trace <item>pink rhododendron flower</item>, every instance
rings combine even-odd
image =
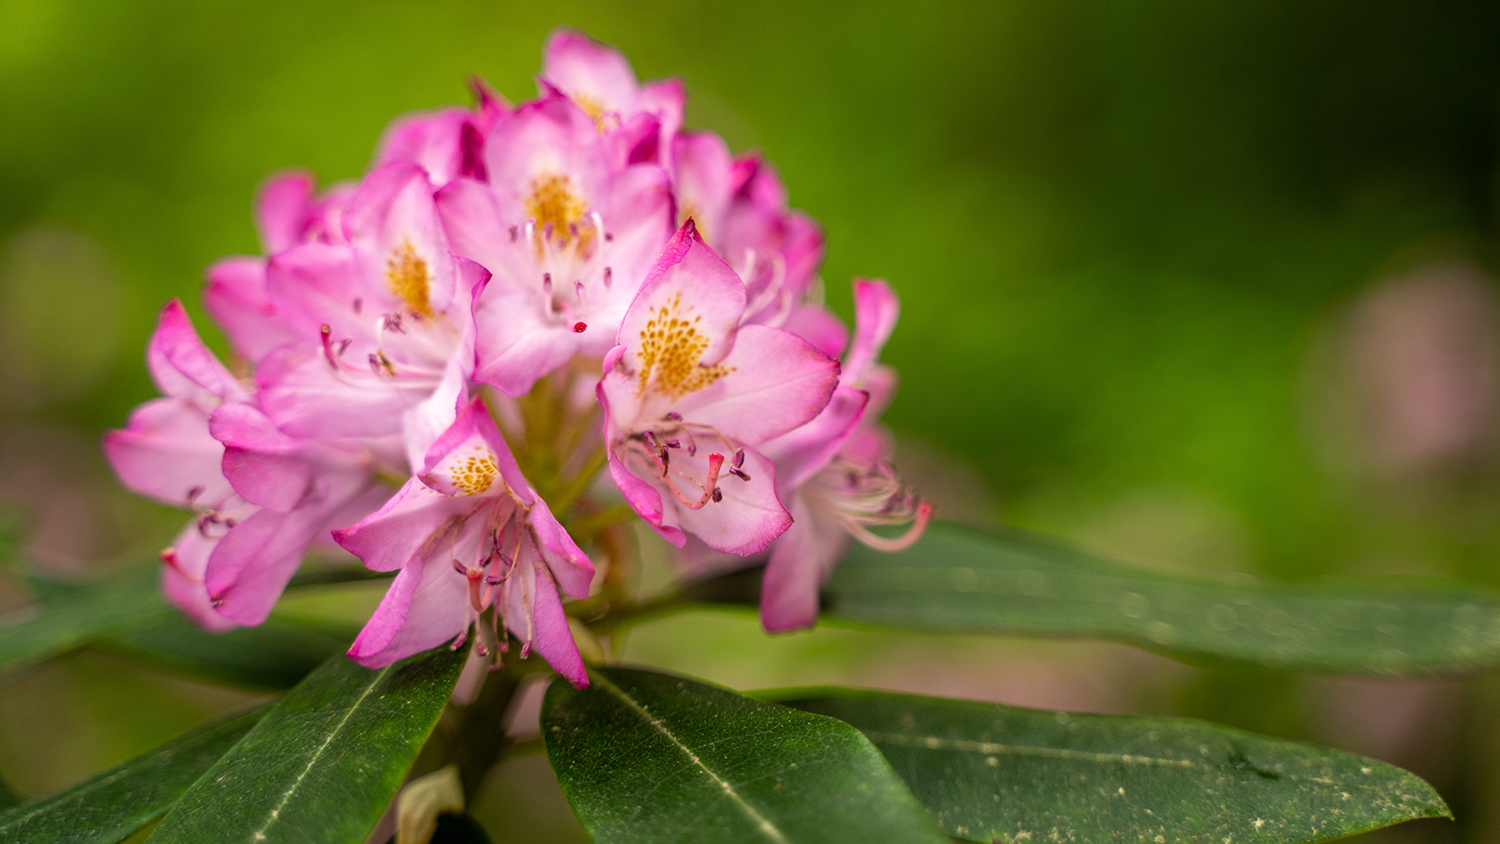
[[[720,254],[741,277],[747,288],[746,322],[782,326],[802,304],[816,276],[824,251],[822,231],[808,216],[788,209],[785,189],[773,168],[754,154],[733,159],[724,140],[714,133],[683,133],[674,140],[673,173],[679,220],[693,218],[703,239]],[[843,343],[842,327],[828,315],[814,325],[807,321],[817,314],[803,314],[810,341],[824,349],[834,342]]]
[[[664,170],[653,164],[635,164],[616,172],[611,167],[603,142],[587,114],[569,99],[556,95],[522,106],[497,122],[485,145],[488,184],[461,178],[440,191],[437,201],[456,252],[480,263],[494,274],[475,302],[477,378],[509,395],[522,395],[541,377],[579,354],[600,357],[613,346],[615,331],[647,272],[671,234],[671,193]]]
[[[884,281],[857,279],[854,284],[856,327],[853,343],[843,361],[838,390],[823,412],[808,424],[764,445],[764,450],[776,464],[783,491],[795,522],[770,548],[762,590],[761,611],[763,625],[771,632],[814,626],[818,609],[818,591],[848,547],[850,536],[877,550],[893,551],[908,547],[921,536],[933,509],[898,478],[888,462],[888,439],[876,427],[876,421],[895,390],[894,371],[877,363],[879,352],[891,334],[900,311],[895,294]],[[892,539],[872,533],[869,525],[913,524],[904,535]]]
[[[313,438],[407,436],[409,453],[419,458],[435,435],[450,423],[473,364],[472,295],[489,274],[480,266],[449,254],[447,237],[438,221],[426,172],[412,163],[399,162],[369,173],[341,216],[347,244],[306,243],[272,256],[267,273],[267,292],[298,340],[269,354],[257,368],[261,407],[277,427],[292,436]]]
[[[299,442],[273,431],[253,406],[250,391],[203,345],[182,307],[175,299],[164,308],[148,348],[148,364],[154,379],[166,397],[145,403],[132,414],[127,428],[106,434],[103,449],[126,486],[163,502],[195,511],[195,518],[164,554],[163,586],[169,597],[193,619],[212,630],[263,621],[310,546],[342,512],[358,509],[371,484],[372,462],[367,452]]]
[[[614,158],[621,164],[644,161],[669,164],[673,139],[681,128],[686,98],[681,82],[675,79],[661,80],[641,85],[628,61],[618,50],[598,42],[579,32],[563,28],[554,32],[545,47],[542,94],[545,98],[550,87],[570,98],[593,120],[598,131],[608,137]]]
[[[620,345],[611,351],[597,392],[606,413],[610,473],[632,507],[665,538],[681,547],[688,532],[720,552],[744,555],[759,552],[790,526],[791,517],[777,497],[773,465],[755,447],[811,420],[824,408],[838,381],[838,364],[795,335],[765,326],[740,326],[746,302],[743,282],[702,242],[690,220],[675,236],[628,311],[619,332]]]
[[[496,607],[495,617],[523,642],[523,657],[534,647],[561,675],[582,688],[588,678],[567,622],[558,591],[576,598],[587,597],[594,567],[523,477],[507,445],[481,400],[474,400],[431,447],[420,475],[411,479],[382,509],[353,527],[334,532],[336,540],[376,571],[400,570],[383,601],[348,653],[362,664],[375,668],[461,637],[488,607]],[[488,648],[498,648],[493,632],[480,624]]]

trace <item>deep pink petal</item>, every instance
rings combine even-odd
[[[221,615],[244,625],[258,625],[264,621],[299,567],[309,545],[328,528],[328,522],[353,496],[336,497],[327,493],[324,501],[285,513],[262,509],[234,527],[220,540],[210,556],[205,575],[205,584]]]
[[[180,301],[173,299],[162,309],[156,329],[148,342],[147,361],[153,380],[164,394],[190,400],[209,408],[222,401],[240,401],[248,396],[247,390],[204,344],[194,328]]]
[[[554,581],[547,566],[528,561],[514,574],[524,577],[519,589],[512,585],[506,621],[508,628],[524,641],[530,641],[533,649],[547,661],[560,675],[579,688],[588,686],[587,673],[573,637]],[[518,607],[518,599],[530,603],[530,607]],[[529,616],[532,629],[527,629],[525,623]]]
[[[563,592],[570,597],[579,599],[588,597],[595,571],[592,563],[557,520],[543,500],[538,496],[529,515],[529,521],[540,547],[540,551],[553,576],[561,586]]]
[[[315,469],[302,442],[283,433],[260,411],[248,404],[221,405],[210,418],[209,432],[225,446],[222,465],[224,475],[246,501],[283,513],[288,512],[302,503],[313,489]]]
[[[216,612],[204,584],[203,577],[208,559],[217,541],[205,535],[199,528],[196,517],[178,534],[171,547],[163,551],[163,565],[161,575],[161,586],[168,599],[195,623],[212,632],[224,632],[240,625]],[[245,517],[246,511],[235,511],[234,516]]]

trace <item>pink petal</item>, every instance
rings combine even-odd
[[[365,279],[387,281],[390,262],[403,260],[403,255],[413,255],[425,264],[427,271],[427,289],[419,293],[420,301],[404,298],[391,290],[387,283],[368,285],[372,296],[378,296],[394,310],[410,307],[440,313],[446,312],[458,294],[456,272],[433,200],[433,189],[426,171],[416,164],[398,161],[378,168],[366,175],[343,217],[345,235],[354,247]],[[461,304],[468,306],[468,290],[460,296]]]
[[[573,637],[557,589],[547,567],[531,561],[523,561],[513,576],[521,579],[521,583],[512,585],[508,592],[506,626],[521,639],[532,643],[532,648],[546,660],[560,675],[579,688],[588,687],[587,673]],[[528,618],[532,622],[529,630],[526,624]]]
[[[634,104],[639,92],[637,78],[629,63],[619,51],[600,43],[577,31],[558,28],[549,39],[544,51],[543,77],[576,100],[590,100],[607,111],[620,112]]]
[[[407,565],[420,556],[432,536],[454,519],[466,516],[475,509],[475,501],[441,495],[416,478],[411,478],[382,508],[353,526],[333,531],[333,538],[343,547],[359,558],[367,568],[377,571],[392,571]]]
[[[263,183],[258,191],[255,204],[257,227],[262,245],[267,253],[281,252],[301,242],[312,216],[316,178],[306,171],[294,170],[274,176]]]
[[[595,572],[594,566],[554,516],[544,501],[538,496],[529,515],[529,521],[539,545],[539,549],[554,578],[558,581],[564,593],[570,597],[579,599],[588,597]]]
[[[493,496],[503,496],[507,491],[523,505],[530,506],[536,499],[482,399],[474,398],[458,415],[456,420],[433,444],[425,456],[420,477],[423,482],[445,496],[466,496],[484,493]],[[477,492],[456,480],[463,467],[476,454],[492,460],[502,486],[494,484]]]
[[[768,459],[751,448],[746,448],[743,468],[752,480],[747,481],[726,474],[721,476],[718,485],[722,495],[722,501],[709,503],[695,511],[669,499],[668,506],[674,507],[682,530],[699,538],[712,549],[725,553],[746,556],[762,551],[791,525],[792,518],[777,496],[775,467]],[[679,463],[684,455],[674,453],[673,464]]]
[[[801,498],[793,498],[792,507],[795,523],[772,545],[763,580],[761,598],[761,617],[764,628],[772,633],[815,626],[819,608],[819,587],[848,546],[848,536],[839,526],[817,516]]]
[[[377,168],[396,162],[414,163],[426,171],[435,185],[444,185],[459,175],[462,165],[462,152],[460,141],[463,128],[472,117],[466,109],[446,108],[428,112],[418,112],[400,116],[387,126],[378,145],[371,168]]]
[[[272,350],[295,339],[290,326],[280,319],[278,310],[268,297],[266,278],[267,260],[259,257],[229,257],[212,264],[207,271],[207,285],[203,294],[204,306],[220,326],[240,355],[252,362],[257,361]]]
[[[806,340],[822,353],[836,359],[842,355],[848,341],[848,330],[837,316],[822,306],[799,307],[792,310],[780,327]]]
[[[624,316],[619,333],[619,343],[627,348],[622,364],[632,372],[640,372],[644,365],[641,355],[643,338],[649,323],[663,313],[693,324],[696,334],[705,343],[693,364],[699,366],[711,366],[723,360],[735,342],[735,330],[745,309],[744,285],[723,260],[704,244],[692,221],[687,221],[671,240]]]
[[[728,372],[706,388],[684,395],[675,406],[684,417],[701,424],[713,425],[726,435],[753,446],[810,421],[824,408],[838,383],[839,364],[793,334],[779,329],[752,325],[740,329],[732,352],[722,361]]]
[[[512,223],[523,223],[529,216],[523,202],[531,192],[533,180],[543,176],[562,176],[568,179],[572,191],[590,207],[596,209],[607,196],[609,163],[607,151],[591,118],[571,100],[562,96],[550,96],[521,106],[496,124],[486,145],[485,164],[502,219]]]
[[[844,376],[847,383],[857,386],[864,375],[875,363],[883,347],[891,335],[899,316],[899,302],[895,293],[885,281],[858,278],[854,282],[854,292],[856,332],[852,346],[844,362]]]
[[[132,412],[126,428],[108,432],[102,441],[105,455],[123,484],[134,492],[176,507],[215,506],[232,496],[232,490],[220,469],[224,448],[209,432],[208,416],[197,406],[176,398],[160,398],[142,404]]]
[[[287,513],[302,503],[313,489],[314,467],[308,458],[302,442],[283,433],[261,412],[246,404],[232,404],[219,407],[210,418],[209,432],[225,446],[222,465],[224,475],[245,500],[277,512]]]
[[[679,134],[674,141],[674,183],[679,206],[679,217],[692,217],[705,240],[723,247],[721,227],[736,186],[734,162],[727,145],[717,134],[708,131]]]
[[[866,412],[869,395],[863,391],[840,386],[834,393],[824,410],[810,422],[763,444],[760,449],[777,465],[783,489],[797,489],[824,467],[842,450]]]
[[[176,537],[172,546],[163,552],[164,562],[161,573],[161,586],[168,600],[198,625],[212,632],[223,632],[240,626],[216,612],[204,585],[203,578],[208,559],[216,543],[201,532],[195,517]],[[236,516],[245,517],[245,512],[235,512]]]
[[[244,625],[258,625],[264,621],[299,567],[309,545],[328,528],[328,522],[353,496],[335,497],[329,493],[323,502],[283,513],[262,509],[238,524],[219,540],[210,557],[205,572],[205,584],[221,615]]]
[[[476,327],[476,362],[475,379],[493,386],[507,396],[520,396],[528,393],[538,380],[570,360],[579,350],[579,336],[572,328],[542,314],[542,300],[532,291],[491,283],[480,296],[474,311]]]
[[[380,668],[413,654],[428,650],[450,641],[463,632],[470,622],[463,608],[467,601],[467,580],[443,561],[431,558],[423,561],[415,561],[401,570],[379,606],[347,653],[351,658],[368,668]]]
[[[358,271],[353,250],[348,246],[313,243],[301,245],[273,256],[268,262],[266,274],[267,297],[277,305],[279,315],[294,338],[308,345],[320,344],[321,327],[329,324],[331,337],[336,342],[348,336],[368,344],[373,343],[374,317],[378,315],[378,302],[365,303],[367,292]]]
[[[175,299],[162,308],[157,327],[148,343],[147,362],[154,381],[164,394],[190,400],[210,408],[221,401],[243,401],[248,395],[244,387],[203,343],[179,301]]]
[[[379,437],[401,433],[403,412],[430,396],[433,384],[421,380],[391,379],[369,373],[343,371],[335,373],[322,354],[307,348],[286,347],[269,356],[256,373],[260,382],[259,405],[278,427],[294,437]]]

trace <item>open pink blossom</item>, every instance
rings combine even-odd
[[[722,138],[711,132],[680,133],[674,141],[672,171],[679,220],[694,219],[703,239],[729,263],[747,286],[746,322],[783,327],[808,294],[824,252],[822,229],[809,217],[788,208],[785,188],[772,166],[754,154],[734,159]],[[805,336],[821,348],[843,340],[839,325],[827,314],[815,325],[808,321],[823,312],[802,313]]]
[[[165,503],[192,510],[196,515],[164,555],[163,586],[170,599],[198,623],[215,630],[263,621],[310,546],[340,516],[357,518],[380,502],[370,500],[373,462],[369,451],[298,442],[276,431],[253,406],[251,393],[202,343],[180,303],[173,301],[164,308],[148,347],[148,368],[165,397],[145,403],[133,413],[126,428],[105,435],[104,452],[127,487]]]
[[[812,420],[826,406],[838,380],[838,364],[790,332],[758,325],[740,326],[745,306],[745,286],[724,261],[703,243],[690,220],[676,234],[628,311],[619,332],[620,345],[610,352],[597,393],[606,413],[610,473],[632,507],[665,538],[681,547],[688,532],[719,552],[743,555],[759,552],[788,527],[792,519],[777,496],[774,467],[755,447]]]
[[[771,545],[762,587],[761,616],[764,627],[771,632],[814,626],[818,612],[819,590],[847,549],[851,536],[876,550],[895,551],[909,546],[921,536],[933,509],[900,480],[889,463],[888,439],[875,424],[895,389],[894,371],[877,363],[879,353],[892,332],[900,310],[894,291],[882,280],[855,279],[856,330],[852,345],[844,359],[838,389],[822,413],[813,421],[764,445],[764,450],[777,466],[783,499],[788,501],[795,523]],[[889,538],[870,532],[869,525],[912,524],[901,537]]]
[[[510,110],[510,106],[481,80],[475,78],[470,82],[479,104],[475,110],[452,107],[403,115],[387,126],[377,147],[371,170],[393,163],[406,162],[417,164],[427,172],[434,186],[440,187],[461,176],[485,181],[487,177],[483,156],[484,139],[490,128]]]
[[[296,340],[296,335],[280,313],[267,288],[267,258],[259,256],[230,256],[214,263],[207,271],[207,285],[203,294],[204,305],[228,337],[235,351],[247,362],[256,363],[273,350]],[[343,241],[342,214],[355,189],[347,184],[334,186],[320,197],[315,194],[316,181],[309,172],[291,171],[269,179],[259,190],[255,208],[256,224],[265,253],[274,254],[304,243],[337,243]]]
[[[680,80],[670,79],[641,84],[627,59],[617,50],[574,30],[560,28],[553,33],[544,49],[543,84],[542,96],[547,96],[549,86],[572,99],[593,120],[597,130],[608,137],[614,157],[622,163],[649,161],[669,164],[673,140],[682,125],[686,96]]]
[[[379,608],[351,647],[350,657],[374,668],[461,637],[488,607],[496,607],[495,618],[523,642],[523,658],[533,647],[566,679],[582,688],[588,678],[568,625],[558,592],[577,598],[587,597],[594,568],[525,479],[483,403],[476,398],[432,445],[420,474],[412,479],[379,511],[354,526],[334,533],[336,540],[376,571],[400,570]],[[485,648],[498,648],[496,630],[479,625]]]
[[[587,114],[567,97],[555,95],[521,106],[497,122],[485,145],[488,183],[460,177],[438,194],[438,206],[455,252],[484,265],[493,275],[473,305],[477,329],[475,378],[513,396],[526,393],[538,379],[577,355],[600,357],[612,347],[620,321],[654,260],[671,235],[671,194],[665,172],[655,164],[633,164],[617,172],[611,165],[605,145]]]
[[[415,463],[438,432],[450,423],[473,364],[472,295],[489,274],[473,262],[452,256],[433,204],[431,185],[424,169],[407,161],[377,169],[366,177],[341,216],[346,243],[305,243],[272,256],[267,273],[267,293],[297,340],[268,354],[256,370],[260,407],[278,428],[293,437],[318,439],[407,435]],[[426,435],[412,437],[414,429],[425,429]]]

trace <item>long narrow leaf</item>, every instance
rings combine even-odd
[[[667,841],[792,844],[796,842],[903,842],[941,844],[946,839],[877,752],[857,731],[839,721],[744,697],[730,691],[655,672],[611,668],[591,671],[591,686],[583,691],[555,681],[543,704],[543,731],[548,753],[563,790],[596,844],[654,844]]]
[[[147,753],[127,761],[63,792],[0,813],[0,841],[25,842],[29,844],[115,844],[165,812],[196,780],[255,725],[266,712],[260,709],[199,729]]]
[[[935,631],[1085,637],[1117,641],[1171,654],[1240,660],[1289,669],[1393,675],[1475,668],[1500,662],[1500,595],[1486,589],[1412,579],[1309,585],[1226,582],[1168,574],[1108,563],[1025,534],[984,532],[949,524],[934,524],[919,544],[891,555],[857,546],[835,571],[823,594],[827,617],[866,624]]]
[[[183,619],[173,618],[157,626],[110,640],[104,646],[171,670],[248,687],[278,690],[291,688],[330,657],[345,652],[356,630],[343,637],[320,629],[272,621],[258,627],[243,628],[220,634],[207,633]]]
[[[148,840],[157,844],[316,842],[363,842],[398,788],[425,740],[434,728],[456,682],[466,652],[441,648],[380,670],[366,670],[342,655],[330,658],[268,712],[262,722],[216,764],[180,800]]]
[[[1163,841],[1211,844],[1295,844],[1343,836],[1417,818],[1448,816],[1447,806],[1431,787],[1411,773],[1368,758],[1303,743],[1274,739],[1194,720],[1055,713],[991,704],[839,689],[817,689],[780,693],[790,705],[841,719],[860,729],[886,756],[917,797],[953,837],[969,842],[1084,841],[1108,844]]]
[[[162,596],[158,586],[159,572],[158,567],[135,567],[117,576],[97,583],[73,586],[42,582],[38,591],[43,596],[38,606],[18,611],[20,618],[0,619],[0,672],[8,670],[61,653],[102,637],[142,630],[171,619],[176,614]]]

